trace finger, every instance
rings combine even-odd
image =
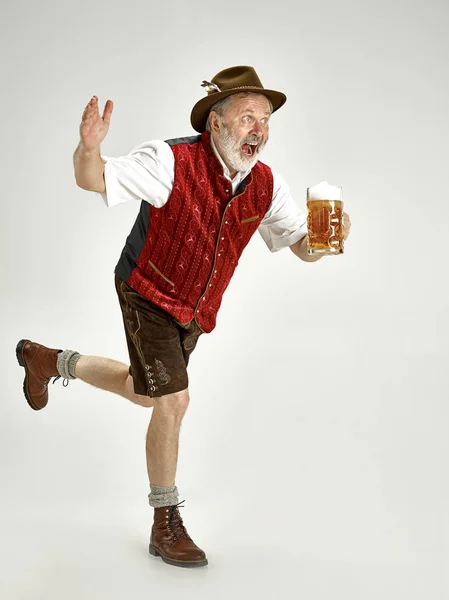
[[[95,101],[95,96],[93,96],[87,104],[85,108],[85,112],[89,111],[93,105]]]
[[[95,112],[99,113],[98,108],[98,104],[97,106],[98,98],[95,96],[93,96],[85,108],[84,112],[83,113],[83,120],[85,121],[89,118],[95,115]]]
[[[92,115],[98,116],[99,117],[100,116],[98,102],[98,98],[97,96],[93,96],[90,103],[90,107],[92,111]]]
[[[104,122],[109,125],[113,108],[113,101],[111,100],[107,100],[104,110],[103,117]]]
[[[94,109],[96,98],[96,96],[93,96],[85,108],[82,115],[82,119],[80,125],[80,129],[84,129],[86,125],[87,125],[94,114]]]

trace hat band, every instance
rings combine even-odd
[[[243,86],[237,86],[232,88],[226,89],[228,90],[222,89],[221,92],[233,91],[231,90],[242,89],[246,88],[259,89],[264,90],[265,88],[253,85],[247,85]],[[219,92],[213,91],[215,92],[210,92],[208,95],[210,96]]]

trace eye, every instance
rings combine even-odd
[[[244,116],[243,116],[242,120],[247,123],[251,121],[252,119],[253,118],[248,115]]]
[[[264,118],[260,121],[265,125],[267,125],[269,121],[269,119],[268,118]]]

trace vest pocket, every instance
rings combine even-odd
[[[256,215],[249,218],[242,220],[241,219],[241,224],[243,224],[251,222],[256,220],[259,219],[259,215]]]
[[[167,282],[174,287],[175,287],[175,284],[164,275],[150,260],[148,260],[148,264],[152,267],[155,272]]]

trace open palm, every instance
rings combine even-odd
[[[93,150],[99,147],[100,143],[104,140],[108,132],[113,106],[112,100],[107,100],[104,110],[103,116],[100,115],[97,96],[93,96],[83,112],[82,119],[80,126],[80,133],[81,141],[86,150]]]

